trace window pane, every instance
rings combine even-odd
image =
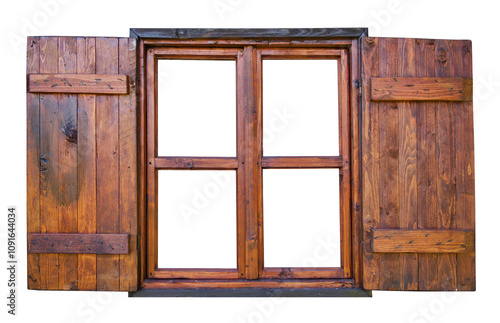
[[[263,151],[265,156],[334,156],[339,155],[338,98],[338,91],[337,60],[263,60]]]
[[[158,262],[159,268],[236,268],[237,264],[236,251],[236,188],[235,171],[164,170],[158,172]]]
[[[339,169],[263,169],[263,203],[264,211],[263,215],[264,227],[264,267],[340,267],[340,232],[339,199]]]
[[[236,61],[196,60],[159,60],[158,65],[158,155],[163,156],[236,156]]]

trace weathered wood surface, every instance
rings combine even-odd
[[[39,233],[28,234],[28,253],[42,253],[69,254],[128,254],[129,234],[73,234],[67,233],[61,234]],[[74,261],[71,265],[76,264]]]
[[[469,253],[473,251],[475,245],[474,241],[475,237],[474,232],[467,230],[399,230],[378,229],[373,231],[373,239],[372,244],[373,252],[388,253]]]
[[[104,94],[128,94],[128,75],[97,74],[28,74],[28,92],[35,93],[57,93]]]
[[[364,97],[362,106],[363,196],[363,226],[364,236],[363,267],[364,287],[368,289],[403,290],[475,290],[475,254],[473,248],[467,247],[467,252],[453,253],[440,251],[433,253],[411,249],[403,253],[374,253],[372,247],[379,247],[378,242],[374,242],[374,230],[382,229],[405,230],[441,230],[445,232],[452,230],[474,230],[474,178],[472,112],[471,94],[463,90],[459,101],[450,101],[450,93],[444,91],[442,98],[435,96],[429,101],[419,101],[417,97],[399,96],[393,101],[371,100],[373,81],[379,78],[396,82],[412,80],[416,77],[425,80],[457,80],[468,86],[472,77],[470,41],[370,38],[362,38],[362,69]]]
[[[57,253],[53,254],[32,253],[28,254],[28,288],[33,289],[123,290],[129,291],[137,289],[137,178],[135,78],[135,39],[76,37],[29,37],[28,42],[28,63],[27,74],[38,75],[69,74],[73,76],[98,74],[126,76],[130,82],[129,94],[117,96],[73,93],[64,92],[56,93],[27,93],[28,123],[28,192],[28,234],[86,234],[105,233],[130,235],[130,252],[126,255],[106,255]]]
[[[319,38],[357,38],[367,33],[368,28],[288,28],[281,28],[267,29],[263,28],[233,29],[198,29],[166,28],[130,28],[131,36],[146,38],[183,39],[212,38],[229,39],[239,39],[243,38],[248,39],[275,38],[292,38],[296,39]]]
[[[371,99],[385,101],[472,101],[472,79],[468,78],[453,77],[449,78],[445,77],[373,77],[371,80]]]

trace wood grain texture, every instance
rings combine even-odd
[[[59,157],[58,138],[59,132],[59,115],[57,97],[49,94],[40,94],[40,157],[39,161],[40,173],[40,233],[57,233],[59,229],[59,218],[58,214],[59,202],[59,169],[58,165]],[[41,280],[40,289],[47,290],[57,290],[59,287],[58,254],[44,254],[40,256],[40,272]],[[40,37],[40,72],[45,73],[58,73],[58,41],[57,37]]]
[[[284,157],[271,156],[267,157],[262,157],[262,167],[265,168],[283,169],[290,168],[341,168],[343,164],[342,158],[338,156],[332,157],[313,157],[315,156],[307,157]]]
[[[28,74],[28,91],[32,93],[71,93],[76,94],[80,93],[93,94],[128,94],[128,77],[125,75],[88,74],[69,74],[70,70],[65,73],[55,74]],[[66,53],[64,50],[62,53]]]
[[[127,254],[129,250],[129,238],[128,234],[75,234],[67,233],[61,234],[39,233],[28,234],[28,253],[53,254]],[[69,265],[78,265],[73,260]]]
[[[130,28],[131,34],[141,38],[184,39],[212,38],[225,39],[239,39],[243,38],[248,39],[273,38],[297,38],[301,39],[314,38],[348,38],[352,37],[357,38],[366,33],[368,28],[279,28],[267,29],[263,28],[227,29],[223,28],[217,29],[202,29],[162,28]]]
[[[474,140],[473,136],[474,132],[473,111],[472,102],[464,102],[462,103],[453,103],[453,107],[456,111],[456,142],[457,148],[456,159],[457,211],[456,215],[458,228],[475,230],[475,195]],[[458,290],[476,290],[475,249],[471,253],[463,254],[457,254],[457,286]],[[457,58],[454,64],[454,74],[466,77],[472,77],[472,45],[470,41],[453,42],[453,50],[454,54]]]
[[[96,165],[97,181],[96,207],[97,211],[97,233],[119,233],[120,225],[119,213],[120,215],[119,185],[120,181],[119,166],[119,105],[117,96],[98,96],[96,103],[96,131],[97,161]],[[118,74],[118,38],[96,38],[96,74]],[[119,290],[120,263],[118,255],[97,255],[97,290]]]
[[[78,180],[78,233],[87,234],[95,234],[97,217],[96,210],[96,175],[96,95],[83,94],[77,96],[78,102]],[[96,279],[96,254],[78,254],[78,290],[96,290],[97,286]],[[77,73],[84,73],[86,74],[95,73],[95,38],[90,37],[86,38],[77,38]]]
[[[455,77],[454,78],[438,77],[375,77],[371,79],[371,100],[394,101],[472,101],[472,79]]]
[[[399,228],[401,223],[400,216],[400,204],[399,193],[401,177],[399,166],[400,151],[399,124],[399,105],[392,102],[388,103],[382,101],[379,105],[379,119],[380,157],[380,228]],[[398,55],[398,40],[391,38],[380,38],[378,47],[379,55],[379,74],[383,77],[393,77],[397,76],[399,64]],[[390,254],[381,258],[380,269],[381,273],[380,278],[380,285],[383,290],[400,290],[403,282],[402,277],[401,259],[400,255]]]
[[[379,106],[378,119],[363,114],[363,188],[364,256],[364,286],[371,289],[422,290],[455,290],[459,287],[464,290],[474,290],[475,284],[474,245],[473,241],[474,217],[472,105],[470,101],[451,101],[447,93],[442,98],[430,101],[401,96],[394,101],[363,100],[363,113],[368,113],[372,107]],[[363,78],[395,78],[399,81],[417,77],[432,80],[442,78],[465,81],[468,86],[472,77],[469,41],[406,39],[373,39],[365,38],[363,52]],[[405,231],[424,230],[440,230],[444,234],[454,230],[468,230],[466,247],[452,245],[452,241],[441,242],[439,246],[407,246],[404,241],[409,244],[404,235],[394,239],[393,251],[404,247],[405,252],[381,253],[375,256],[365,243],[381,250],[374,236],[380,228]],[[370,140],[375,136],[369,130],[377,126],[380,145],[374,150]],[[380,184],[372,186],[372,172],[376,172],[378,165]],[[378,192],[380,211],[378,215],[372,196]],[[377,164],[367,172],[366,167],[375,161],[377,152],[379,157]],[[376,53],[365,44],[378,42]],[[371,96],[373,90],[368,86],[367,93]],[[373,61],[375,55],[378,59]]]
[[[418,180],[417,187],[418,229],[437,229],[437,200],[436,196],[437,192],[437,188],[436,129],[436,102],[422,102],[417,110],[417,125],[419,125],[417,132],[417,174]],[[417,76],[422,77],[430,77],[435,75],[435,40],[422,40],[416,39],[416,56]],[[438,254],[419,254],[418,258],[419,262],[419,290],[436,290],[438,287]]]
[[[27,233],[39,233],[41,229],[40,224],[40,126],[39,94],[27,93],[27,195]],[[28,37],[27,44],[27,73],[35,73],[39,72],[40,64],[40,37]],[[27,269],[28,283],[27,281],[28,289],[40,289],[41,278],[40,275],[40,256],[36,254],[28,254]]]
[[[126,96],[119,96],[119,165],[120,214],[119,215],[120,225],[119,232],[123,234],[130,234],[131,239],[130,243],[131,247],[129,253],[125,255],[120,255],[120,291],[132,291],[137,290],[138,273],[137,228],[137,170],[137,118],[136,75],[137,66],[136,63],[137,47],[135,39],[123,38],[119,38],[119,61],[118,72],[127,76],[131,81],[130,85],[131,89],[130,95]]]
[[[77,97],[73,94],[63,94],[57,96],[59,108],[58,116],[59,120],[58,142],[59,156],[58,165],[59,171],[58,186],[59,184],[58,217],[58,233],[78,233],[78,207],[77,200],[78,196],[77,187],[77,142],[78,138],[77,119]],[[76,290],[78,286],[78,259],[77,255],[60,254],[59,257],[59,289],[66,290]],[[76,73],[76,55],[77,49],[75,37],[58,37],[58,72],[65,73]]]
[[[474,249],[474,239],[475,235],[472,231],[458,230],[403,230],[399,229],[395,230],[378,229],[373,231],[373,251],[384,253],[471,253]]]
[[[237,169],[238,165],[237,158],[223,157],[156,157],[154,163],[155,167],[158,169],[194,169],[217,170],[232,170]]]
[[[380,255],[374,254],[371,249],[372,233],[372,229],[380,227],[380,181],[379,120],[379,110],[378,103],[369,101],[370,99],[367,95],[363,95],[361,109],[361,130],[362,164],[361,168],[362,172],[361,180],[362,188],[362,211],[363,233],[363,287],[367,289],[378,289],[380,285],[379,281],[380,265]],[[374,75],[379,75],[379,53],[378,49],[379,43],[379,38],[364,37],[361,41],[362,58],[361,56],[362,88],[365,91],[369,91],[370,87],[369,76]]]

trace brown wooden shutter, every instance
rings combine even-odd
[[[475,212],[471,41],[452,40],[401,39],[363,37],[362,42],[362,152],[363,228],[364,232],[363,276],[365,289],[377,290],[475,290],[475,249],[474,244]]]
[[[136,39],[125,38],[52,37],[29,37],[27,61],[28,84],[27,103],[27,173],[28,289],[137,291],[137,167],[136,112]]]

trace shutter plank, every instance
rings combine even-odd
[[[472,230],[475,228],[475,217],[474,154],[473,125],[473,117],[472,102],[464,102],[462,103],[453,103],[456,119],[456,144],[457,148],[456,159],[456,165],[457,205],[456,209],[457,227]],[[473,249],[471,253],[457,254],[457,286],[458,290],[476,290],[475,275],[475,252]],[[472,46],[470,41],[459,41],[453,43],[453,51],[457,58],[454,62],[454,74],[459,76],[472,78],[472,58],[471,56]]]
[[[27,93],[27,233],[40,233],[40,152],[39,147],[40,121],[39,94]],[[40,42],[39,37],[28,37],[27,46],[27,73],[38,73],[40,66]],[[40,289],[40,256],[36,254],[28,254],[27,270],[28,274],[28,289]]]
[[[119,38],[119,73],[127,75],[131,81],[131,87],[130,96],[119,96],[119,127],[120,145],[119,149],[120,153],[119,167],[120,171],[120,232],[131,234],[131,245],[130,252],[124,255],[120,255],[120,290],[125,291],[132,291],[137,290],[137,283],[138,279],[137,272],[138,261],[137,244],[137,194],[136,190],[131,190],[130,187],[137,187],[137,134],[136,119],[137,115],[136,106],[135,82],[136,76],[136,40],[127,38]]]
[[[63,73],[53,74],[30,74],[28,77],[29,92],[37,93],[68,93],[107,94],[128,94],[128,79],[126,75],[86,74],[79,75],[63,69]],[[67,39],[75,39],[70,37],[64,37]],[[61,52],[62,54],[66,54],[66,52]]]
[[[381,255],[372,253],[370,245],[371,240],[372,229],[378,227],[380,223],[380,197],[379,193],[380,189],[379,162],[379,104],[375,102],[370,102],[370,98],[366,95],[362,95],[362,100],[362,171],[362,201],[363,205],[362,209],[363,231],[363,286],[367,289],[377,289],[379,285],[380,259]],[[362,80],[362,89],[365,91],[370,88],[370,84],[368,75],[378,75],[378,68],[379,54],[378,49],[379,38],[367,38],[362,39],[361,46],[363,54],[361,58]]]
[[[418,229],[437,229],[437,186],[436,131],[436,102],[426,102],[420,104],[421,108],[417,109],[417,124],[420,126],[417,132],[417,162],[418,184],[417,192],[418,206]],[[419,290],[437,290],[439,285],[438,282],[438,255],[425,253],[419,255]],[[417,77],[430,77],[435,76],[435,61],[434,57],[435,49],[435,40],[417,40],[416,66],[418,66],[417,73]]]
[[[402,101],[399,105],[399,123],[398,127],[399,151],[399,189],[400,211],[400,228],[409,229],[417,229],[417,152],[416,133],[417,129],[416,120],[416,112],[417,108],[415,102]],[[416,75],[415,60],[415,39],[398,39],[398,75],[405,77],[412,77]],[[416,290],[418,287],[418,257],[416,253],[407,253],[400,256],[402,275],[403,290]]]
[[[58,118],[59,120],[58,143],[59,151],[59,170],[58,179],[59,187],[58,232],[63,233],[76,233],[78,229],[77,200],[77,136],[78,132],[77,125],[77,98],[75,94],[57,95],[59,110]],[[59,289],[66,290],[77,290],[78,257],[74,254],[59,254]],[[58,73],[76,73],[76,39],[73,37],[58,37]]]
[[[399,103],[387,102],[380,102],[379,109],[380,163],[380,228],[389,229],[400,228],[399,173],[399,140],[398,136],[399,130]],[[397,76],[398,70],[398,39],[382,38],[379,41],[379,75],[383,77],[393,77]],[[399,290],[402,284],[401,269],[401,256],[397,254],[389,254],[384,256],[384,260],[380,265],[380,271],[388,274],[380,276],[380,287],[386,290]]]
[[[97,162],[96,166],[97,176],[97,233],[114,233],[119,232],[119,214],[120,210],[119,197],[119,137],[118,128],[119,116],[118,97],[114,96],[98,95],[96,103],[96,130]],[[118,74],[118,40],[114,38],[96,38],[96,74]],[[119,284],[120,268],[118,255],[97,255],[97,290],[119,290]]]
[[[49,94],[40,94],[40,205],[41,215],[40,217],[41,233],[57,233],[59,228],[58,225],[59,190],[58,171],[58,138],[59,131],[58,116],[58,104],[56,96]],[[40,263],[41,289],[57,290],[59,287],[58,254],[40,254]],[[58,46],[57,37],[40,37],[40,72],[45,73],[57,73],[58,69]]]
[[[80,94],[78,97],[78,194],[78,233],[87,234],[96,234],[96,124],[96,95],[86,94]],[[79,278],[78,285],[78,290],[96,290],[96,254],[78,254],[78,274]],[[95,38],[80,38],[77,39],[77,73],[83,73],[88,74],[95,73]]]
[[[456,205],[455,154],[455,125],[454,118],[455,112],[450,102],[440,102],[437,109],[437,147],[438,171],[437,182],[438,218],[438,228],[443,229],[456,229],[455,209]],[[439,290],[456,290],[456,255],[452,254],[438,254],[438,266]],[[436,43],[436,74],[440,77],[447,77],[452,76],[453,71],[452,66],[453,62],[449,40],[438,40]]]

